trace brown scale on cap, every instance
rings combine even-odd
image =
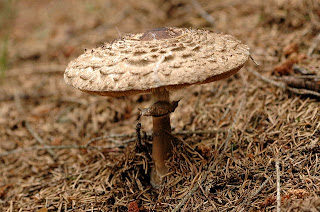
[[[168,28],[164,27],[162,28],[157,28],[146,31],[141,37],[140,40],[143,41],[159,40],[166,39],[174,38],[179,36],[183,33],[179,30],[174,29],[176,28]]]

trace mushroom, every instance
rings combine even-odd
[[[170,120],[170,114],[178,106],[178,102],[170,102],[169,91],[180,89],[191,85],[208,83],[226,78],[234,74],[243,67],[249,56],[249,47],[229,35],[218,34],[204,29],[194,29],[166,27],[149,30],[144,33],[130,34],[121,37],[110,43],[106,43],[97,48],[87,51],[69,63],[65,71],[64,77],[65,83],[85,92],[98,95],[115,97],[146,93],[151,93],[156,103],[149,108],[141,110],[141,114],[153,116],[153,139],[152,156],[154,164],[151,175],[151,184],[156,187],[160,185],[162,177],[169,172],[166,163],[171,154],[172,148],[172,140]]]

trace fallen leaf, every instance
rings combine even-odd
[[[276,201],[276,197],[274,196],[269,196],[265,198],[263,202],[259,203],[260,207],[265,208],[271,205]]]
[[[133,201],[134,202],[130,202],[128,205],[128,212],[139,212],[140,210],[138,205],[137,202]]]
[[[251,159],[252,160],[254,160],[254,155],[250,153],[251,154],[247,154],[247,157]]]
[[[287,45],[283,48],[283,53],[286,57],[292,54],[293,53],[297,53],[299,51],[299,47],[297,43],[291,43]]]
[[[279,65],[277,65],[274,69],[275,74],[282,76],[283,75],[288,75],[293,72],[293,65],[300,62],[307,57],[303,54],[300,54],[294,53],[290,55],[291,56]]]
[[[8,191],[8,190],[12,185],[13,184],[8,184],[4,186],[1,186],[0,189],[0,198],[4,198]]]
[[[295,197],[299,199],[301,199],[309,193],[305,190],[303,189],[290,189],[289,191],[288,189],[288,194],[293,197]]]

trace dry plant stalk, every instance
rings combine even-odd
[[[317,81],[305,79],[294,77],[296,76],[284,76],[280,78],[279,79],[285,82],[288,86],[301,89],[304,89],[317,92],[320,93],[320,81],[317,82]]]
[[[264,76],[257,72],[251,69],[248,69],[248,71],[256,76],[262,80],[275,86],[278,87],[289,90],[290,91],[298,94],[305,95],[311,95],[315,96],[320,97],[320,93],[319,92],[305,89],[301,89],[293,88],[288,86],[283,82],[281,82],[275,81],[265,76]]]
[[[280,212],[281,210],[281,190],[280,177],[280,173],[279,158],[280,157],[276,156],[276,160],[275,164],[276,168],[276,177],[277,193],[276,191],[277,195],[277,199],[276,197],[277,203],[277,209],[276,207],[277,212]]]
[[[207,12],[205,10],[197,0],[190,0],[192,4],[196,10],[200,15],[203,19],[205,19],[213,28],[215,25],[215,19]]]
[[[26,119],[23,117],[23,119],[25,123],[26,128],[29,132],[35,139],[39,144],[43,145],[47,148],[46,151],[50,154],[53,159],[54,160],[58,159],[57,158],[56,154],[49,148],[48,147],[48,146],[43,140],[35,131]],[[22,117],[24,113],[24,112],[23,108],[21,104],[21,100],[18,92],[16,92],[14,96],[15,103],[18,111]]]

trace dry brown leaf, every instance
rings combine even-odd
[[[302,189],[289,189],[288,192],[288,194],[292,197],[298,198],[299,199],[304,198],[308,193],[306,190]]]
[[[8,191],[8,190],[12,185],[13,184],[8,184],[4,186],[1,186],[0,189],[0,198],[4,198],[6,195]]]
[[[276,197],[274,196],[269,196],[265,198],[263,202],[258,205],[263,208],[267,207],[271,205],[276,201]]]
[[[128,205],[128,212],[139,212],[140,210],[138,205],[136,201],[132,201],[134,202],[130,202]]]
[[[247,157],[251,159],[252,160],[254,160],[254,155],[250,153],[251,154],[247,154]]]
[[[305,54],[300,54],[294,53],[290,55],[291,56],[279,65],[277,65],[274,69],[275,74],[282,76],[283,75],[287,75],[293,72],[293,68],[292,70],[293,65],[300,62],[307,57],[306,56]]]
[[[292,54],[293,53],[298,53],[299,49],[299,47],[297,43],[290,43],[283,48],[283,53],[286,57]]]

